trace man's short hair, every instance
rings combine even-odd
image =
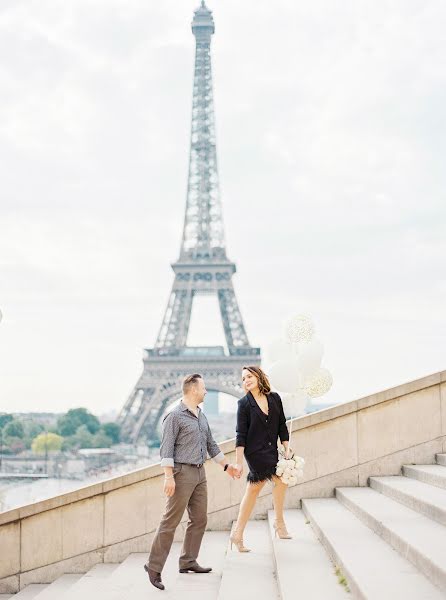
[[[193,374],[192,374],[185,377],[182,383],[182,388],[183,394],[185,394],[189,391],[191,387],[196,385],[197,384],[199,379],[203,379],[201,375],[197,373]]]

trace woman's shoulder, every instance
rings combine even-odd
[[[239,399],[238,401],[238,405],[240,406],[244,406],[248,403],[249,403],[248,395],[246,393],[246,395]]]

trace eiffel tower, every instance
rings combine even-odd
[[[162,324],[154,348],[144,350],[142,374],[118,417],[124,438],[134,442],[138,440],[156,440],[159,422],[169,404],[181,396],[181,381],[186,374],[197,371],[203,375],[208,390],[227,393],[239,397],[243,395],[240,382],[242,367],[247,363],[260,364],[260,349],[250,346],[233,287],[232,279],[237,267],[227,258],[218,181],[210,47],[211,37],[215,30],[212,13],[202,0],[200,7],[194,12],[192,31],[196,41],[190,152],[186,208],[183,233],[179,259],[172,266],[175,277]],[[198,294],[217,295],[228,350],[222,346],[198,347],[186,346],[193,301]]]

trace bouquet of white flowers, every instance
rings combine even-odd
[[[298,479],[303,476],[303,468],[306,461],[301,457],[291,454],[291,458],[285,458],[285,449],[281,444],[279,447],[279,460],[276,466],[276,474],[282,481],[282,482],[291,487],[298,483]]]

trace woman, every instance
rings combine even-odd
[[[272,393],[268,379],[262,369],[256,366],[248,366],[243,368],[242,375],[243,387],[247,393],[238,403],[236,435],[236,461],[240,476],[243,471],[243,455],[249,467],[248,481],[245,493],[241,503],[237,521],[230,538],[232,544],[236,545],[239,552],[250,552],[243,544],[243,532],[259,494],[267,480],[272,480],[274,485],[273,492],[273,499],[275,514],[275,520],[274,524],[276,535],[283,539],[291,539],[284,522],[283,511],[284,502],[287,486],[275,474],[278,457],[277,441],[279,437],[288,457],[289,449],[289,436],[281,399],[277,393]]]

